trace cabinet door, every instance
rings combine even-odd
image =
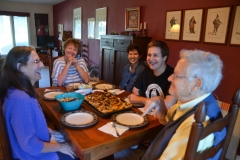
[[[120,83],[122,78],[123,70],[126,64],[127,65],[129,63],[128,59],[128,55],[126,51],[115,50],[115,58],[114,63],[115,61],[114,77],[114,84],[118,86],[119,86]]]
[[[102,76],[102,79],[106,81],[106,82],[113,83],[113,79],[114,65],[114,49],[110,48],[102,48],[102,74],[101,72]]]

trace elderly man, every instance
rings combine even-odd
[[[169,159],[174,160],[183,159],[184,157],[192,124],[194,121],[194,114],[199,102],[204,101],[207,107],[207,114],[205,124],[206,125],[221,117],[222,117],[220,109],[212,94],[212,92],[216,89],[220,82],[222,77],[222,62],[218,56],[211,53],[198,50],[183,50],[180,54],[180,59],[177,64],[172,75],[168,79],[171,83],[169,90],[169,94],[175,97],[179,101],[174,105],[169,108],[169,109],[165,106],[164,99],[159,97],[154,97],[146,102],[144,115],[154,108],[155,110],[155,115],[158,115],[158,118],[164,115],[167,123],[163,130],[158,135],[154,140],[142,158],[142,160],[158,159],[163,160],[167,160]],[[227,133],[225,129],[218,133],[211,134],[201,141],[198,147],[198,151],[201,151],[213,145],[217,145]],[[218,159],[220,152],[212,158],[213,159]],[[135,156],[131,152],[127,152],[136,159],[136,153]]]

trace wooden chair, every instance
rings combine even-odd
[[[53,64],[56,59],[62,56],[52,57],[52,53],[51,49],[48,49],[48,53],[49,65],[49,74],[50,82],[50,86],[52,86],[52,76],[51,78],[53,68]]]
[[[12,158],[11,147],[9,139],[7,132],[5,121],[4,117],[3,116],[1,102],[0,103],[0,160],[10,160],[14,158]]]
[[[240,101],[240,88],[238,88],[235,92],[232,98],[232,103],[229,110],[227,115],[223,118],[217,120],[210,124],[205,127],[204,128],[202,122],[206,121],[205,120],[206,112],[206,107],[203,101],[202,103],[201,103],[197,110],[195,114],[195,122],[193,123],[185,155],[185,160],[201,160],[211,158],[215,156],[220,149],[222,149],[222,151],[219,159],[224,160],[228,147],[230,141],[234,126],[238,113]],[[217,146],[213,146],[207,149],[200,153],[197,152],[197,149],[199,141],[207,136],[211,133],[218,131],[220,131],[224,128],[226,128],[227,132],[225,137]]]

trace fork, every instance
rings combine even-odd
[[[113,128],[115,128],[115,129],[117,136],[121,136],[120,135],[117,130],[116,128],[116,124],[114,122],[110,122]]]

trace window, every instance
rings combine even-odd
[[[96,28],[95,37],[96,39],[100,39],[101,34],[102,35],[106,35],[107,19],[106,20],[107,16],[107,7],[102,8],[96,9],[96,23],[95,28],[96,26],[95,30]]]
[[[21,46],[23,45],[28,46],[29,44],[29,28],[28,17],[30,16],[23,16],[5,15],[1,15],[1,12],[0,14],[0,51],[1,55],[6,56],[10,49],[11,49],[15,46]]]
[[[73,38],[81,39],[81,19],[82,15],[81,17],[82,12],[81,7],[74,9],[73,12]]]

